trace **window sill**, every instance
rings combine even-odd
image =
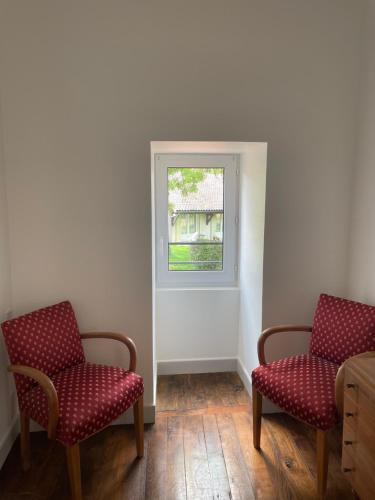
[[[170,287],[172,286],[164,287],[159,286],[155,288],[155,292],[188,291],[238,291],[240,290],[239,286],[213,286],[207,285],[199,286],[195,285],[193,286],[178,286]]]

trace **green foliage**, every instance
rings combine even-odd
[[[169,191],[174,190],[179,190],[183,196],[187,196],[190,193],[197,192],[198,188],[198,184],[205,180],[207,174],[211,173],[219,175],[223,174],[223,168],[192,168],[170,167],[168,170],[168,187]]]
[[[214,245],[211,244],[203,245],[185,244],[187,245],[170,245],[169,250],[169,269],[179,271],[189,271],[193,270],[198,271],[203,270],[221,270],[222,268],[223,246],[218,244]],[[219,261],[217,262],[206,262],[208,261]]]
[[[223,246],[221,245],[214,245],[208,244],[206,245],[196,245],[192,246],[191,251],[192,261],[204,261],[205,263],[199,267],[202,270],[222,270]],[[218,262],[207,262],[209,261],[220,261]]]
[[[198,168],[168,168],[168,185],[169,191],[175,190],[179,190],[185,198],[189,193],[197,192],[198,188],[198,184],[203,181],[206,177],[206,169]]]

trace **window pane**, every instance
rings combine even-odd
[[[224,168],[206,168],[168,167],[168,216],[169,238],[168,270],[173,271],[196,271],[223,270],[223,231],[224,209]]]
[[[189,217],[189,233],[191,234],[196,232],[196,214],[190,214]]]

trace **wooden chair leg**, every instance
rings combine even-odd
[[[328,431],[317,430],[317,486],[319,500],[325,497],[327,482],[329,453],[328,444]]]
[[[140,458],[144,456],[144,425],[143,402],[143,394],[133,406],[134,414],[134,420],[136,439],[137,456]]]
[[[21,433],[20,436],[21,458],[22,469],[25,471],[29,470],[31,466],[30,451],[30,437],[29,426],[30,420],[28,416],[23,412],[21,412],[20,417],[20,429]]]
[[[252,388],[252,396],[253,418],[253,444],[256,449],[260,449],[261,427],[262,403],[262,394],[256,390],[254,386]]]
[[[67,460],[68,471],[71,489],[72,496],[72,500],[82,500],[81,480],[80,461],[80,454],[79,443],[74,445],[66,448]]]

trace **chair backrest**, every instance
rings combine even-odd
[[[53,375],[65,369],[85,361],[84,353],[74,312],[70,302],[65,301],[60,303],[44,308],[5,322],[1,324],[11,364],[17,364],[26,365],[40,370],[49,376]],[[33,380],[20,374],[15,376],[18,395],[24,394],[35,384]]]
[[[312,334],[310,346],[310,353],[334,362],[340,364],[350,357],[363,352],[375,350],[375,307],[357,302],[328,295],[322,294],[320,296],[314,317]]]

